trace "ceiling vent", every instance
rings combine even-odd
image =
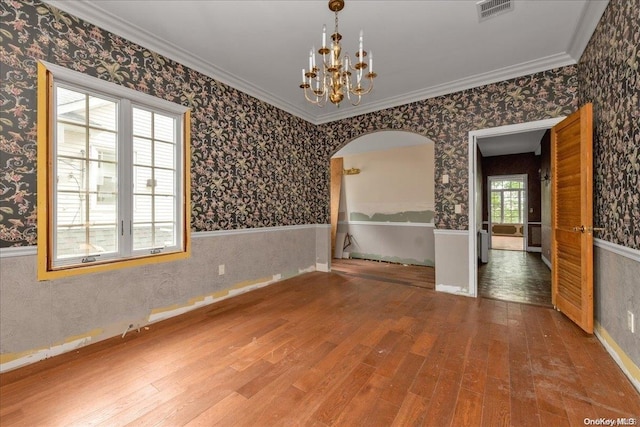
[[[512,11],[514,6],[513,0],[481,0],[476,3],[480,22],[499,15],[505,13]]]

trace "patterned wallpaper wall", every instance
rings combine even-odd
[[[192,108],[192,228],[197,231],[317,223],[324,223],[326,219],[327,186],[323,169],[325,165],[319,165],[316,150],[315,126],[175,62],[36,0],[3,0],[0,4],[0,104],[2,111],[0,128],[0,247],[35,245],[36,238],[36,59],[41,59],[166,99]]]
[[[579,98],[581,104],[593,101],[595,130],[594,137],[594,224],[606,230],[597,237],[631,248],[640,249],[640,17],[640,0],[612,0],[600,21],[579,63]]]
[[[407,130],[422,134],[435,142],[435,186],[436,216],[434,221],[438,229],[468,229],[468,133],[472,130],[546,119],[570,114],[577,109],[577,66],[568,66],[438,97],[327,124],[321,126],[321,135],[325,135],[325,154],[327,158],[350,141],[364,134],[381,129]],[[455,214],[454,204],[462,204],[463,214]],[[449,184],[442,184],[442,174],[449,174]]]
[[[330,155],[354,138],[381,129],[407,130],[422,134],[435,141],[436,167],[436,223],[438,228],[467,229],[467,138],[470,130],[542,119],[570,114],[577,108],[577,66],[564,67],[318,126],[313,125],[135,44],[35,0],[0,2],[0,60],[2,67],[0,78],[0,101],[3,113],[0,122],[0,246],[23,246],[36,244],[35,183],[36,59],[42,59],[192,107],[192,230],[199,231],[328,222],[328,168]],[[463,204],[463,214],[454,214],[454,204]],[[442,185],[441,176],[447,173],[451,183]]]

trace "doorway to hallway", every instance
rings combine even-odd
[[[525,251],[527,246],[527,174],[511,175],[489,176],[488,181],[489,233],[491,249],[512,250]]]

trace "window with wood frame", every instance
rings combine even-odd
[[[41,280],[81,273],[183,258],[189,256],[189,112],[187,108],[134,90],[53,65],[40,63],[38,73],[38,232],[39,276]]]

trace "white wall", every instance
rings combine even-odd
[[[418,136],[418,145],[396,147],[395,144],[406,135],[414,142],[417,135],[404,132],[380,132],[375,134],[378,141],[389,138],[386,145],[376,144],[361,146],[360,150],[342,150],[345,169],[356,168],[361,170],[360,174],[343,176],[338,231],[352,235],[352,245],[345,249],[354,258],[381,260],[408,264],[434,266],[435,256],[433,229],[434,201],[434,145],[429,139]],[[379,149],[372,151],[365,151],[374,146]],[[356,140],[347,146],[353,144],[358,145],[360,141]]]
[[[426,143],[421,145],[348,155],[343,156],[345,169],[356,168],[361,170],[361,174],[343,176],[343,192],[340,205],[340,211],[345,212],[345,218],[349,220],[363,220],[354,218],[354,214],[364,214],[372,217],[376,214],[398,214],[411,211],[434,211],[434,143]]]

